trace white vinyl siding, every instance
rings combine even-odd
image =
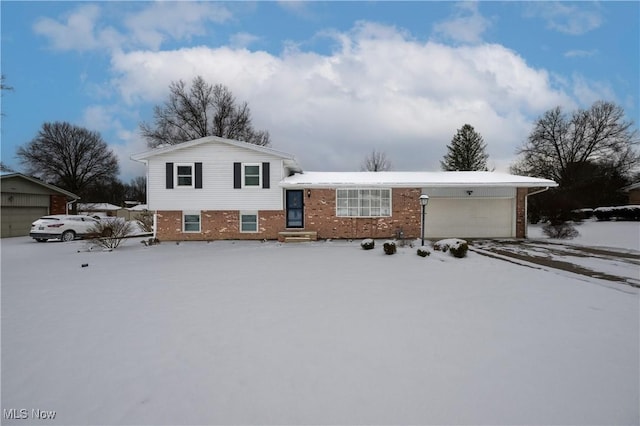
[[[361,189],[336,189],[336,216],[341,217],[386,217],[391,216],[391,189]]]
[[[197,211],[206,210],[246,210],[250,211],[267,210],[283,210],[283,191],[278,185],[284,176],[283,160],[276,156],[225,144],[203,144],[148,158],[148,204],[150,210]],[[190,188],[183,188],[179,190],[166,188],[166,162],[178,164],[202,163],[202,189]],[[234,189],[234,166],[237,162],[248,164],[255,164],[270,163],[269,188],[260,187],[250,191]]]

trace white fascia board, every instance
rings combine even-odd
[[[291,154],[280,151],[270,148],[256,145],[245,142],[227,139],[214,136],[208,136],[203,138],[168,146],[164,146],[140,153],[132,155],[131,159],[135,161],[141,161],[152,157],[195,146],[207,143],[217,142],[268,154],[274,155],[274,156],[295,161],[295,157]]]
[[[307,172],[285,178],[279,185],[284,188],[294,188],[305,187],[314,188],[365,187],[408,188],[435,187],[538,187],[546,188],[558,186],[555,182],[550,180],[490,172]]]

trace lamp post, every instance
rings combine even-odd
[[[425,226],[425,211],[429,200],[429,196],[425,194],[422,194],[419,198],[420,203],[422,212],[421,228],[421,232],[422,246],[424,246]]]

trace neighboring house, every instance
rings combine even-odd
[[[122,208],[118,206],[108,203],[77,203],[77,209],[80,214],[92,215],[105,216],[117,216],[119,210],[122,210]]]
[[[628,197],[627,205],[640,205],[640,182],[635,183],[630,185],[623,188],[622,187],[622,191],[627,193]]]
[[[28,235],[33,221],[43,216],[57,214],[65,214],[67,210],[67,203],[79,199],[77,195],[29,176],[19,173],[4,173],[0,173],[1,190],[1,237],[12,237]]]
[[[147,194],[148,208],[157,214],[157,237],[162,240],[272,239],[298,235],[326,238],[390,238],[402,233],[405,238],[419,238],[421,229],[421,214],[420,195],[427,194],[430,198],[426,211],[425,236],[429,238],[442,237],[526,237],[526,197],[558,185],[550,180],[486,172],[303,172],[293,155],[251,144],[215,137],[207,137],[180,144],[159,148],[131,157],[147,165]]]

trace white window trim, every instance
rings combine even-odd
[[[174,163],[174,188],[195,188],[195,163]],[[181,166],[186,166],[191,167],[191,185],[179,185],[178,174],[178,167],[180,167]]]
[[[259,215],[257,211],[241,211],[239,215],[239,229],[241,233],[259,233],[260,229],[259,222]],[[256,217],[256,230],[254,231],[246,231],[242,229],[242,220],[243,216],[247,216],[249,215],[255,215]]]
[[[202,221],[201,212],[189,211],[183,211],[182,214],[182,232],[185,233],[201,233],[202,231]],[[186,230],[186,217],[187,215],[192,216],[190,215],[197,216],[199,217],[198,221],[199,229],[196,231],[190,230]]]
[[[360,187],[354,188],[337,188],[335,191],[335,213],[336,217],[355,218],[373,218],[392,217],[393,213],[393,202],[392,197],[393,191],[389,188],[382,188]],[[348,214],[346,215],[342,215],[338,214],[339,209],[338,196],[338,192],[342,190],[344,191],[353,190],[358,190],[358,198],[360,201],[360,191],[365,190],[372,190],[387,191],[389,195],[389,214],[371,215],[359,215],[353,216]],[[361,205],[357,206],[360,214]],[[382,200],[382,197],[379,199]]]
[[[262,181],[263,177],[262,168],[262,164],[260,163],[242,163],[241,166],[242,175],[241,178],[242,188],[262,188]],[[246,166],[258,166],[258,184],[256,185],[246,185],[245,174]]]

